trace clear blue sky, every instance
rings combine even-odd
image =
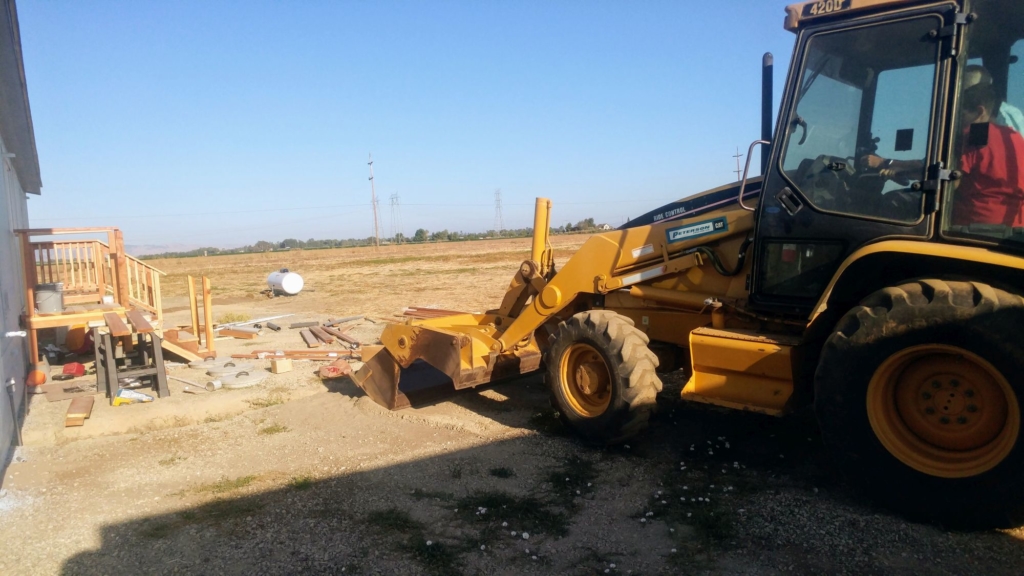
[[[759,136],[760,59],[765,50],[775,53],[777,102],[795,38],[783,29],[783,1],[692,2],[472,1],[462,2],[44,2],[24,0],[18,4],[27,79],[43,179],[43,195],[29,200],[32,226],[118,226],[129,244],[237,246],[261,240],[363,237],[373,235],[367,157],[372,152],[384,234],[391,234],[389,195],[399,194],[404,233],[418,228],[481,231],[494,227],[494,189],[502,189],[505,227],[529,227],[535,196],[551,197],[555,224],[589,217],[616,225],[662,204],[735,179],[733,153]]]

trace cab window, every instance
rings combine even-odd
[[[948,185],[943,207],[943,230],[948,235],[1024,248],[1024,135],[1024,65],[1020,62],[1024,53],[1024,4],[1015,0],[980,0],[971,5],[978,18],[966,28],[967,59],[961,62],[951,163],[959,177]]]
[[[784,174],[805,199],[818,210],[880,220],[915,223],[923,217],[922,194],[911,189],[911,181],[922,179],[928,148],[938,53],[937,43],[928,39],[928,33],[942,26],[940,18],[928,16],[884,24],[816,34],[809,40],[806,58],[789,123],[782,164]],[[879,160],[884,153],[891,159],[916,162],[917,170],[904,172],[897,178],[887,177]]]

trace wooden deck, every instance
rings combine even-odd
[[[115,228],[52,228],[48,229],[20,229],[15,231],[19,238],[22,258],[26,307],[23,322],[29,333],[30,358],[35,371],[40,363],[37,330],[49,328],[80,326],[110,320],[104,315],[111,315],[120,321],[129,320],[128,314],[148,314],[159,328],[162,324],[162,305],[160,291],[160,278],[163,272],[125,253],[122,232]],[[63,283],[64,311],[56,313],[41,313],[36,310],[35,287],[41,283]],[[33,242],[33,237],[61,235],[94,236],[107,239],[44,240]]]

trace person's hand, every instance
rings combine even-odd
[[[893,169],[883,169],[878,172],[883,178],[894,181],[898,184],[905,186],[909,185],[910,181],[906,174]]]
[[[863,157],[862,162],[865,167],[875,170],[877,170],[888,162],[887,160],[876,155],[869,154]]]

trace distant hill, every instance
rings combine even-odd
[[[185,252],[197,249],[201,245],[193,244],[179,244],[157,245],[130,245],[126,244],[125,249],[128,254],[136,257],[173,252]]]

